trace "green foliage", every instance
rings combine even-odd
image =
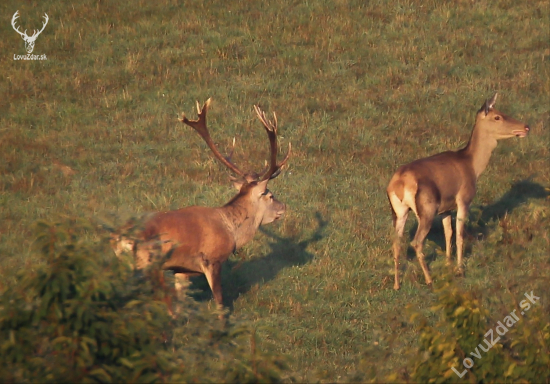
[[[497,329],[498,325],[504,322],[503,318],[494,318],[481,303],[480,295],[461,289],[451,276],[443,273],[445,277],[439,281],[434,289],[437,299],[429,311],[439,319],[433,326],[427,315],[414,309],[410,318],[418,333],[418,343],[405,350],[408,360],[404,367],[397,373],[384,375],[379,373],[374,364],[365,360],[362,370],[368,374],[356,373],[358,379],[369,379],[374,382],[398,381],[403,382],[446,383],[469,382],[473,383],[512,382],[548,382],[550,378],[550,316],[542,307],[540,302],[534,304],[525,316],[518,314],[522,311],[516,306],[519,319],[511,327]],[[466,357],[472,360],[465,363],[471,368],[466,370],[463,361]]]
[[[287,167],[268,187],[289,207],[281,221],[264,229],[223,267],[222,280],[224,297],[234,319],[250,322],[257,331],[258,348],[288,356],[291,368],[303,382],[320,368],[325,381],[335,381],[358,369],[359,357],[368,350],[380,378],[400,370],[409,360],[405,352],[417,347],[418,329],[409,325],[405,307],[411,303],[433,327],[438,318],[429,310],[437,296],[425,286],[423,274],[411,248],[403,265],[403,287],[398,293],[392,290],[391,219],[385,188],[395,168],[417,158],[462,147],[468,139],[475,112],[484,100],[498,90],[497,109],[531,125],[529,137],[500,142],[478,185],[465,239],[466,276],[457,283],[465,292],[484,292],[478,301],[494,318],[515,306],[502,292],[527,288],[547,292],[550,279],[550,205],[547,197],[550,186],[550,2],[541,0],[368,0],[234,0],[38,1],[2,0],[1,7],[0,72],[0,287],[14,284],[19,270],[34,274],[44,258],[32,250],[30,229],[36,220],[52,220],[60,216],[79,217],[130,216],[193,205],[220,206],[235,193],[223,167],[214,160],[199,136],[176,120],[181,112],[195,119],[194,102],[214,98],[208,121],[214,141],[227,153],[233,136],[237,141],[233,158],[243,168],[259,171],[268,153],[265,134],[252,109],[254,103],[278,115],[281,149],[291,142],[293,151]],[[47,54],[48,61],[12,60],[25,52],[23,39],[10,26],[10,18],[18,9],[20,30],[37,28],[46,12],[51,20],[37,40],[34,54]],[[437,280],[436,266],[445,261],[443,226],[437,219],[428,237],[430,251],[425,254]],[[197,277],[191,286],[212,297],[206,280]],[[411,213],[405,233],[414,236],[415,221]]]
[[[436,286],[437,304],[430,309],[441,317],[435,326],[430,326],[424,317],[418,322],[419,338],[419,351],[411,362],[411,378],[413,382],[459,382],[464,381],[481,382],[525,381],[530,382],[550,380],[550,316],[542,311],[540,302],[524,316],[520,315],[521,309],[516,306],[519,320],[505,332],[501,328],[502,336],[498,333],[497,328],[502,319],[491,317],[488,310],[481,304],[478,293],[464,291],[451,279],[447,276]],[[462,379],[452,370],[453,366],[461,375],[464,370],[463,358],[469,358],[475,363]],[[490,349],[484,339],[490,344],[500,338]],[[420,314],[416,313],[411,317],[412,321]]]
[[[53,224],[41,221],[36,224],[36,239],[34,243],[40,264],[30,265],[18,272],[17,282],[3,291],[0,300],[0,377],[2,382],[163,382],[187,381],[214,382],[276,382],[281,380],[285,365],[280,358],[255,351],[255,334],[242,324],[223,323],[212,313],[186,296],[177,300],[173,289],[168,287],[158,263],[137,274],[129,264],[113,256],[106,240],[91,241],[92,228],[86,223]]]

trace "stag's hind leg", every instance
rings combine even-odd
[[[184,297],[184,293],[185,289],[189,286],[190,282],[189,277],[190,279],[190,275],[186,273],[174,273],[175,286],[175,290],[178,298],[181,299]]]
[[[394,194],[388,197],[392,208],[393,224],[395,230],[392,249],[393,249],[394,262],[395,266],[394,281],[394,289],[396,290],[400,289],[399,278],[399,258],[400,256],[402,239],[406,222],[410,208],[405,204]]]
[[[211,263],[207,263],[203,266],[203,270],[213,294],[214,299],[217,305],[218,310],[223,309],[223,303],[221,281],[221,262],[215,262]],[[220,315],[220,319],[222,319],[224,315]]]

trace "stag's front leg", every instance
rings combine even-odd
[[[223,307],[223,303],[221,281],[221,262],[214,262],[204,266],[204,273],[208,281],[210,287],[212,291],[214,299],[217,305],[218,310],[222,311]],[[223,319],[223,315],[220,313],[220,319]]]

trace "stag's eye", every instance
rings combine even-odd
[[[262,196],[264,196],[271,201],[274,199],[273,195],[272,193],[268,191],[268,192],[263,193]]]
[[[497,115],[497,116],[494,117],[495,120],[500,120],[501,118],[501,117]]]

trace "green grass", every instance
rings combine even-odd
[[[533,289],[540,294],[547,314],[550,240],[549,169],[550,66],[549,5],[542,1],[327,1],[292,2],[280,1],[136,1],[127,5],[107,0],[74,3],[44,1],[33,6],[10,0],[1,4],[0,76],[0,284],[11,284],[14,270],[32,267],[30,228],[34,220],[55,217],[88,217],[93,219],[193,205],[221,205],[234,194],[224,169],[214,160],[198,136],[176,120],[180,111],[194,117],[194,102],[214,98],[209,118],[212,135],[221,148],[228,148],[233,137],[238,138],[234,159],[246,168],[261,169],[267,153],[267,141],[251,106],[258,103],[268,112],[277,111],[282,148],[291,142],[294,150],[288,167],[269,187],[289,208],[282,222],[262,229],[256,238],[227,263],[223,278],[224,294],[235,318],[248,319],[261,337],[259,347],[285,353],[302,379],[320,368],[328,380],[335,380],[354,370],[367,347],[389,335],[397,336],[392,345],[379,344],[392,353],[380,366],[389,372],[403,363],[402,349],[415,344],[415,333],[408,324],[407,305],[426,312],[433,300],[416,259],[411,257],[403,269],[403,289],[394,292],[390,241],[391,217],[384,188],[398,165],[448,149],[458,149],[467,142],[477,108],[494,92],[499,91],[498,109],[531,125],[530,137],[501,142],[480,181],[469,221],[466,258],[467,276],[459,282],[464,288],[480,292],[496,319],[511,310],[514,299]],[[14,61],[13,54],[24,54],[24,42],[8,23],[17,9],[22,30],[37,28],[45,11],[51,20],[36,42],[34,54],[47,54],[47,61]],[[427,239],[435,279],[438,266],[443,264],[441,223],[437,222]],[[195,282],[205,290],[202,299],[210,297],[203,279]],[[414,220],[409,219],[407,230],[415,229]]]

